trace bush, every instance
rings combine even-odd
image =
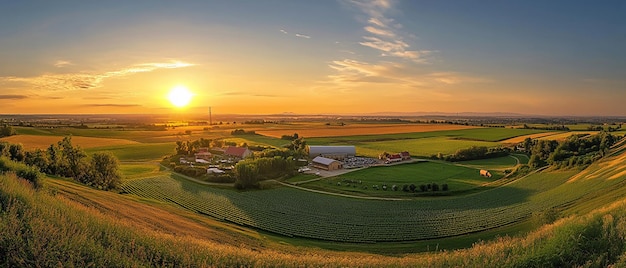
[[[32,183],[35,188],[41,187],[41,179],[43,175],[36,167],[30,166],[23,163],[15,162],[11,160],[6,157],[0,157],[0,171],[7,172],[14,172],[17,176],[27,180]]]
[[[449,190],[448,186],[449,185],[445,183],[443,184],[442,185],[442,191],[448,191]]]

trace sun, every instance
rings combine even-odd
[[[184,86],[176,86],[169,92],[168,97],[169,101],[175,106],[180,108],[183,107],[187,106],[191,100],[193,96],[193,94]]]

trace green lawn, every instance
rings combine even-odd
[[[480,177],[478,169],[441,162],[432,162],[428,161],[414,163],[402,164],[391,166],[384,166],[372,167],[309,183],[303,184],[306,187],[325,190],[335,192],[344,192],[364,195],[398,197],[409,197],[413,194],[401,191],[403,184],[414,184],[418,187],[422,184],[438,183],[438,185],[449,184],[449,191],[463,191],[478,187],[483,184],[496,180],[501,176],[494,174],[493,178]],[[392,191],[393,184],[399,187],[398,191]],[[380,189],[383,185],[387,185],[387,191]],[[374,189],[373,185],[378,185],[379,190]]]

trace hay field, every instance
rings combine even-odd
[[[545,140],[555,140],[559,141],[564,140],[573,135],[583,134],[590,135],[595,135],[599,133],[598,131],[573,131],[575,132],[570,132],[560,133],[552,135],[545,136],[538,139]]]
[[[562,132],[546,132],[542,133],[538,133],[526,135],[510,138],[511,139],[502,140],[501,143],[510,144],[515,144],[523,142],[526,138],[528,138],[535,139],[544,137],[564,133]]]
[[[52,144],[59,142],[65,137],[61,136],[48,136],[26,135],[17,135],[13,136],[2,138],[0,140],[11,143],[21,143],[26,150],[39,149],[46,149]],[[114,146],[134,144],[138,144],[138,142],[128,140],[124,139],[104,138],[72,136],[72,145],[78,145],[83,148],[92,148],[108,146]]]
[[[393,134],[402,133],[429,132],[435,131],[468,129],[477,127],[460,125],[436,124],[392,124],[386,125],[378,124],[374,125],[358,124],[353,125],[337,126],[327,126],[323,125],[319,126],[311,126],[311,128],[291,128],[277,129],[259,130],[255,132],[262,135],[279,138],[283,135],[290,135],[297,133],[301,136],[306,138],[317,137],[335,137],[344,136],[367,135]]]

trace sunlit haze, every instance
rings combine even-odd
[[[167,113],[184,106],[185,113],[205,113],[210,106],[216,114],[273,114],[277,113],[328,114],[439,112],[514,113],[536,115],[626,115],[626,1],[446,1],[338,0],[328,1],[80,1],[69,3],[54,1],[4,1],[0,13],[0,113]],[[191,92],[170,93],[179,85],[185,85]]]

